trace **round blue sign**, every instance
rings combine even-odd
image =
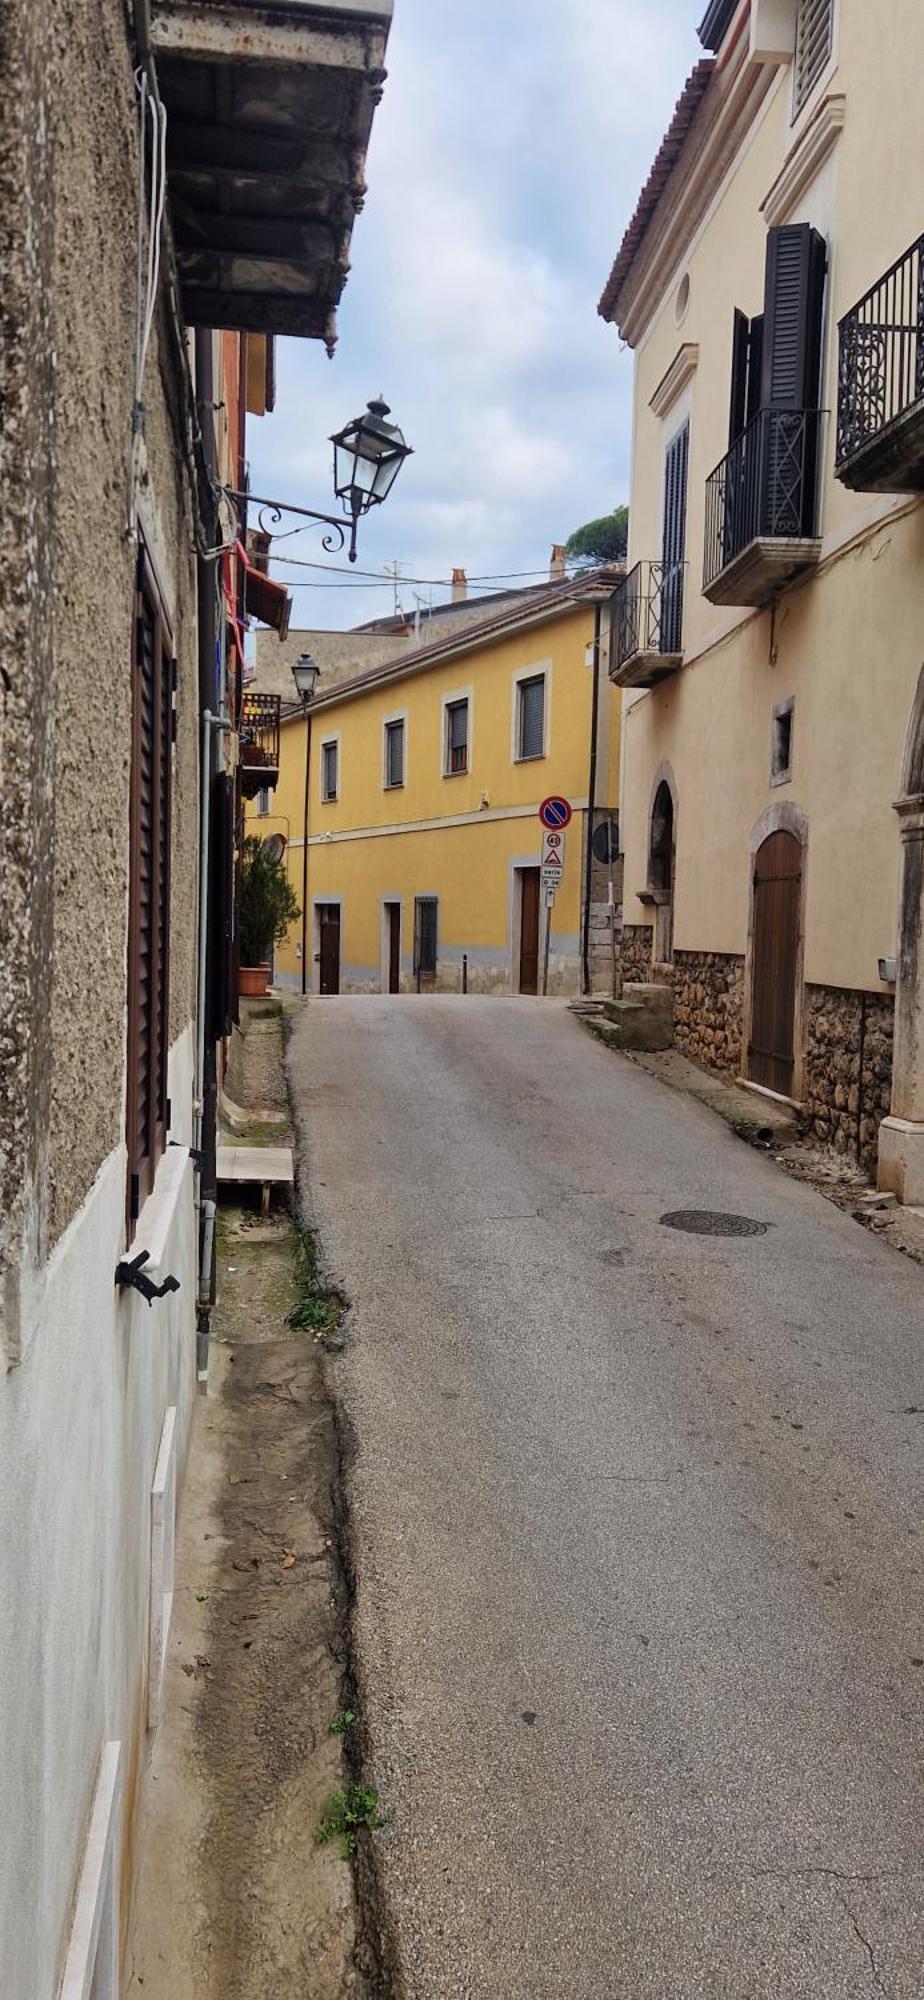
[[[572,817],[572,809],[566,798],[552,795],[544,800],[539,809],[540,822],[549,830],[562,830],[568,826]]]

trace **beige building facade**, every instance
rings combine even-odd
[[[862,1163],[907,1199],[924,1199],[924,1099],[916,1030],[919,879],[919,820],[913,718],[924,651],[924,279],[922,269],[924,138],[916,85],[924,67],[924,17],[915,0],[895,0],[886,37],[876,11],[854,0],[713,0],[699,30],[707,52],[687,82],[603,295],[600,308],[636,352],[629,570],[614,622],[611,675],[625,691],[622,803],[626,975],[673,983],[677,1043],[692,1055],[799,1104],[815,1137]]]

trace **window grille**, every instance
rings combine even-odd
[[[456,774],[467,770],[468,760],[468,700],[462,700],[449,704],[447,710],[447,769],[450,774]]]
[[[336,742],[324,743],[322,750],[322,799],[326,802],[336,800],[338,790],[338,746]]]
[[[405,740],[403,719],[386,723],[386,786],[390,788],[404,786],[404,746]]]
[[[828,60],[832,48],[833,30],[834,0],[800,0],[797,24],[794,72],[794,115],[798,114],[811,93]]]
[[[518,756],[522,759],[542,756],[544,752],[545,708],[545,676],[540,674],[520,682],[518,690],[519,707],[518,730]]]
[[[136,587],[133,661],[128,982],[128,1089],[127,1094],[128,1218],[134,1220],[153,1184],[157,1160],[165,1148],[167,1128],[167,1049],[169,1021],[171,806],[175,673],[172,638],[144,547],[139,550]]]

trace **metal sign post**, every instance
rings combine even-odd
[[[545,913],[541,991],[543,997],[547,997],[548,987],[551,923],[551,913],[563,875],[565,847],[564,830],[572,819],[572,809],[567,799],[553,794],[540,804],[538,816],[544,830],[540,866]]]

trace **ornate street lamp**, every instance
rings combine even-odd
[[[390,414],[389,407],[381,397],[369,402],[366,412],[331,437],[334,448],[334,486],[337,497],[352,520],[350,560],[355,560],[356,527],[359,518],[388,497],[403,463],[412,453],[400,429],[387,421]]]
[[[360,518],[388,497],[403,463],[413,453],[399,428],[387,421],[391,410],[380,397],[369,403],[366,412],[333,435],[335,492],[349,520],[349,561],[355,563],[357,530]],[[225,489],[243,516],[248,506],[257,509],[260,531],[271,538],[285,515],[325,525],[331,531],[322,537],[322,546],[328,554],[338,553],[347,543],[347,527],[337,517],[233,489]],[[299,529],[287,529],[286,534],[297,534]]]
[[[298,694],[304,704],[310,701],[314,694],[320,670],[310,653],[302,653],[294,664],[292,670]]]

